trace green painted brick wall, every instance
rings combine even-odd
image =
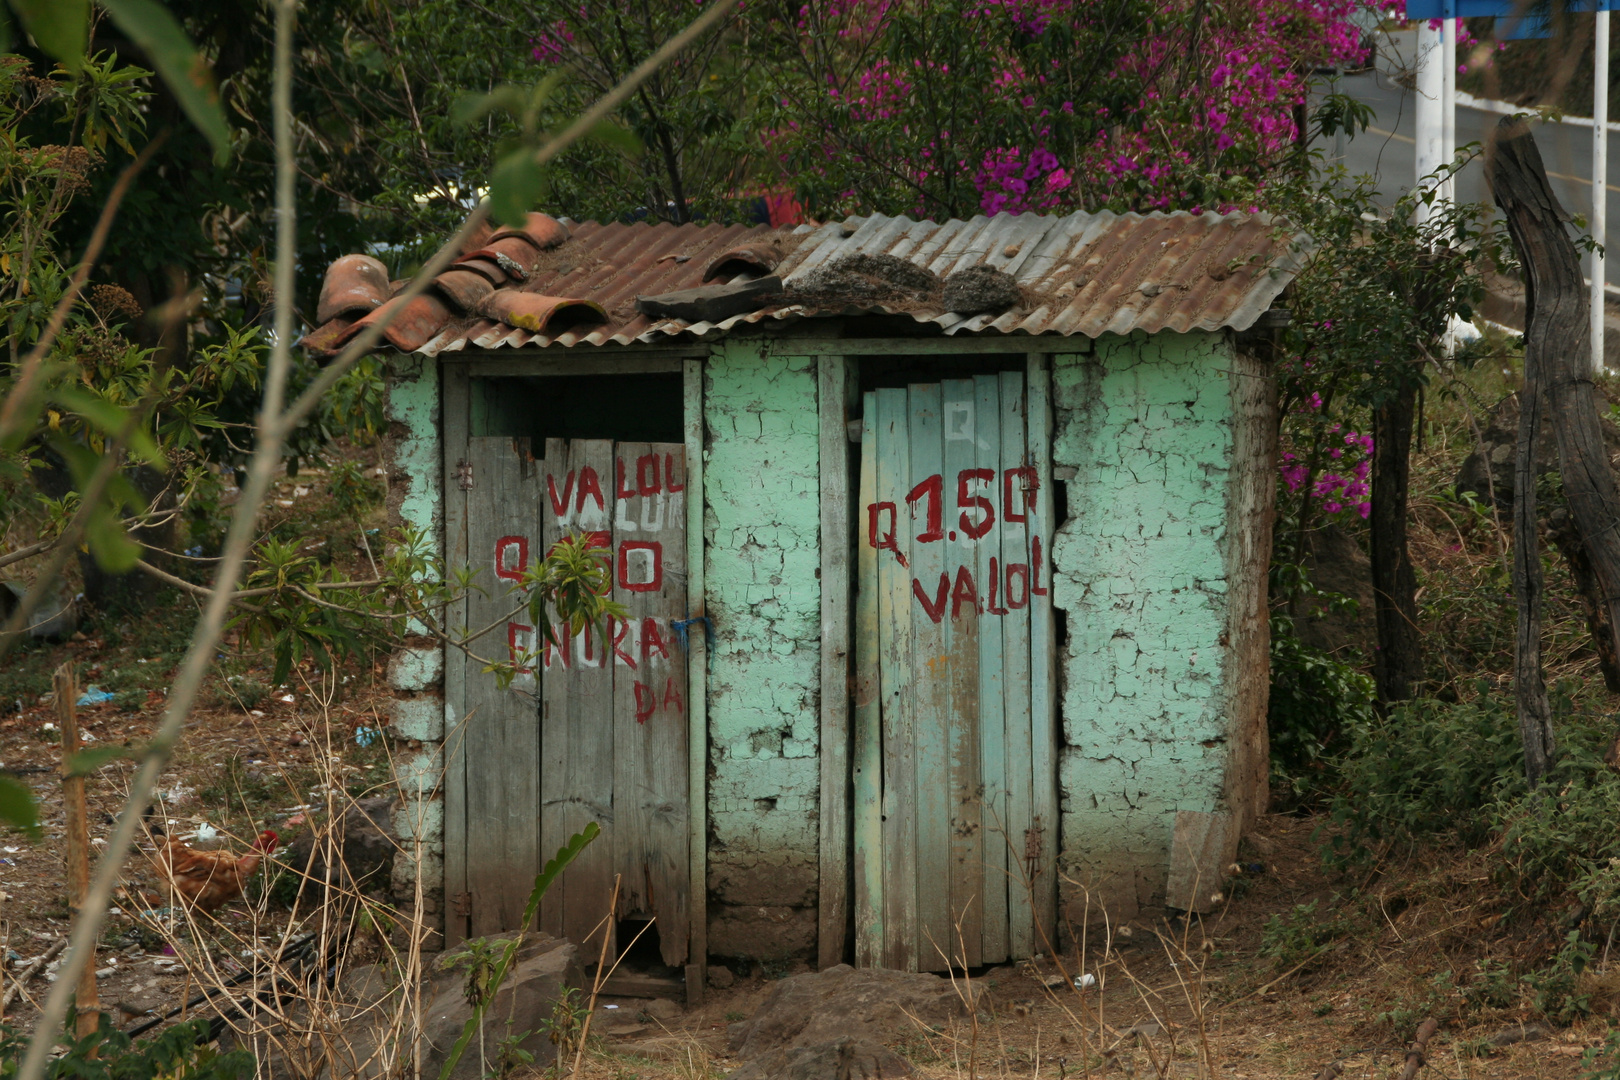
[[[817,383],[814,357],[771,355],[766,344],[742,341],[722,344],[706,364],[704,406],[707,444],[704,471],[705,590],[715,634],[709,677],[710,951],[716,955],[764,957],[805,951],[814,944],[818,838],[818,734],[820,629]]]
[[[399,697],[392,710],[394,736],[422,744],[416,751],[401,751],[396,764],[396,778],[402,798],[395,810],[394,823],[399,836],[423,840],[421,875],[430,925],[438,925],[439,897],[443,887],[444,809],[442,804],[444,705],[439,686],[443,664],[425,666],[411,660],[411,650],[403,650],[391,667]],[[394,355],[387,359],[388,516],[390,527],[404,525],[425,531],[431,554],[442,553],[443,504],[440,378],[436,360]],[[406,901],[414,896],[416,871],[411,859],[396,859],[392,886],[396,897]],[[412,621],[413,633],[425,629]]]
[[[1091,355],[1060,356],[1054,360],[1054,465],[1060,477],[1071,472],[1054,548],[1053,600],[1066,618],[1059,777],[1062,794],[1063,869],[1113,910],[1129,912],[1162,892],[1175,811],[1219,809],[1225,777],[1227,720],[1222,702],[1222,633],[1227,624],[1227,567],[1224,551],[1232,430],[1229,347],[1223,334],[1165,334],[1102,338]]]

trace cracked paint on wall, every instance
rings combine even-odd
[[[390,364],[387,410],[391,440],[389,487],[390,511],[400,522],[426,531],[432,555],[441,552],[443,502],[441,487],[441,461],[439,375],[436,362],[418,357],[395,357]]]
[[[716,348],[705,369],[705,590],[716,641],[710,652],[709,695],[710,951],[717,955],[765,957],[803,950],[803,927],[813,935],[818,846],[818,718],[820,683],[819,430],[815,358],[772,354],[763,342],[728,342]]]
[[[421,842],[420,874],[426,901],[424,915],[431,925],[439,925],[440,897],[443,886],[444,814],[442,795],[444,710],[442,694],[443,661],[438,645],[401,649],[390,664],[389,679],[397,697],[391,708],[391,734],[416,750],[396,757],[395,775],[401,795],[393,817],[398,836]],[[442,554],[443,515],[440,377],[437,362],[423,358],[393,356],[387,365],[387,508],[390,527],[408,526],[423,531],[428,555]],[[408,903],[415,896],[417,869],[410,858],[395,859],[392,886],[396,898]],[[412,620],[411,631],[420,634],[425,628]]]
[[[1228,620],[1228,568],[1224,555],[1232,442],[1231,347],[1222,333],[1164,334],[1101,338],[1092,355],[1055,357],[1053,378],[1055,421],[1053,459],[1058,476],[1070,476],[1054,547],[1053,604],[1066,614],[1059,777],[1062,794],[1063,870],[1096,890],[1102,902],[1127,914],[1162,892],[1175,811],[1220,809],[1227,764],[1223,632]]]

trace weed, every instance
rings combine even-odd
[[[1511,967],[1507,963],[1486,958],[1476,962],[1474,975],[1462,992],[1465,1004],[1474,1009],[1487,1007],[1496,1008],[1505,1008],[1511,1005],[1517,996],[1517,987],[1512,975]]]
[[[1412,1030],[1425,1018],[1445,1012],[1457,993],[1453,975],[1449,969],[1435,974],[1421,993],[1404,997],[1387,1011],[1378,1014],[1374,1017],[1375,1023],[1385,1026],[1393,1032],[1402,1033]]]
[[[1273,960],[1277,969],[1286,970],[1309,964],[1350,931],[1344,919],[1318,920],[1317,903],[1313,902],[1297,905],[1285,916],[1280,914],[1271,916],[1262,930],[1260,954]]]
[[[1525,975],[1522,980],[1531,993],[1532,1003],[1547,1019],[1560,1025],[1567,1025],[1591,1013],[1591,987],[1580,978],[1593,957],[1596,948],[1590,943],[1582,940],[1579,930],[1570,930],[1564,944],[1545,969]]]
[[[517,1032],[509,1031],[506,1035],[496,1041],[496,1069],[489,1075],[499,1078],[504,1078],[521,1066],[532,1066],[535,1060],[533,1053],[523,1048],[520,1044],[534,1032],[527,1031]]]
[[[352,461],[342,461],[332,468],[329,476],[328,485],[334,508],[342,517],[352,520],[357,520],[381,499],[382,492],[381,485],[366,476],[360,465]]]
[[[589,1010],[574,987],[565,987],[553,1006],[552,1012],[545,1025],[544,1029],[549,1039],[557,1048],[557,1060],[561,1062],[573,1056],[577,1051]]]
[[[1582,1080],[1620,1080],[1620,1028],[1611,1028],[1603,1044],[1589,1048],[1583,1056],[1582,1063],[1586,1070]]]
[[[744,1013],[733,1010],[725,1013],[725,1020],[729,1023],[735,1023],[743,1021],[745,1017]]]

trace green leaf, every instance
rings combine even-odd
[[[29,788],[13,777],[0,775],[0,820],[24,831],[37,841],[41,836],[36,803]]]
[[[69,758],[67,765],[68,776],[85,776],[115,760],[138,760],[141,754],[133,748],[121,746],[105,746],[79,750]]]
[[[142,550],[141,546],[131,539],[118,517],[109,506],[104,504],[95,508],[87,522],[86,536],[91,553],[100,568],[113,573],[122,573],[133,569],[140,557]]]
[[[0,54],[13,52],[13,33],[10,17],[4,5],[0,5]]]
[[[451,123],[460,126],[469,125],[482,119],[492,111],[501,110],[519,114],[528,102],[527,96],[521,88],[510,85],[503,85],[485,94],[466,94],[457,99],[450,111]]]
[[[42,50],[71,71],[77,72],[83,61],[87,43],[89,12],[88,0],[9,0],[25,30]]]
[[[639,157],[643,152],[643,144],[637,135],[629,128],[604,120],[593,127],[588,135],[597,142],[618,150],[631,157]]]
[[[143,49],[188,116],[213,146],[216,163],[223,164],[229,156],[230,137],[218,91],[207,63],[194,47],[173,17],[156,0],[97,0],[119,27]],[[48,5],[55,0],[35,0]]]
[[[499,224],[520,227],[526,222],[528,211],[538,204],[546,193],[548,186],[543,168],[536,163],[533,149],[523,148],[510,153],[497,164],[491,174],[490,197],[491,217]]]
[[[51,395],[52,400],[83,417],[109,438],[118,436],[128,422],[129,411],[75,385],[63,385],[54,389]],[[136,424],[130,432],[128,440],[129,449],[159,471],[167,471],[167,459],[143,425]]]

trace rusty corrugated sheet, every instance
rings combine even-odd
[[[858,313],[904,314],[939,326],[946,334],[983,332],[1069,335],[1248,328],[1271,305],[1302,264],[1309,241],[1266,215],[1106,214],[1004,215],[938,223],[877,215],[791,230],[764,227],[585,223],[572,227],[569,241],[546,252],[521,290],[546,296],[578,298],[600,306],[606,320],[548,334],[481,317],[452,321],[416,350],[427,355],[463,350],[644,342],[677,335],[710,336],[744,323]],[[634,298],[700,286],[710,265],[737,248],[764,250],[774,243],[783,253],[777,268],[790,294],[807,273],[845,256],[861,253],[897,256],[943,277],[982,263],[1009,273],[1024,291],[1026,303],[1006,312],[964,316],[924,304],[839,306],[784,303],[711,324],[647,318],[635,310]],[[744,260],[724,262],[741,270],[732,281],[755,276]]]

